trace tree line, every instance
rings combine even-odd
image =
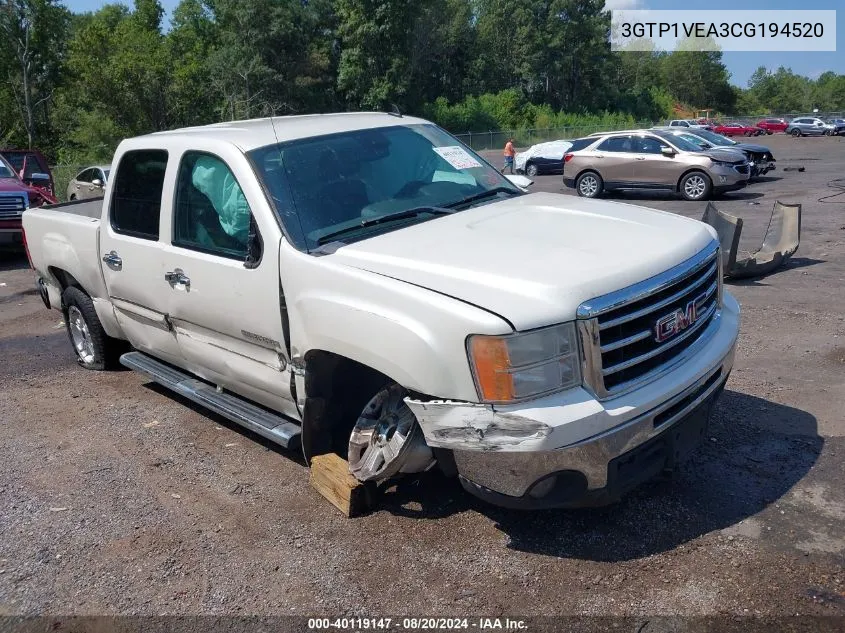
[[[159,0],[134,0],[133,5],[107,4],[94,13],[74,14],[59,0],[1,0],[0,19],[0,144],[41,147],[54,161],[69,163],[107,160],[120,139],[150,131],[250,117],[399,107],[402,111],[429,117],[454,132],[572,125],[585,118],[603,121],[657,120],[673,116],[681,106],[712,109],[723,114],[845,109],[845,76],[829,72],[814,81],[783,68],[773,73],[758,68],[745,90],[732,86],[720,52],[611,52],[608,42],[610,18],[602,0],[185,0],[180,1],[167,26]]]

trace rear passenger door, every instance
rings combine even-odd
[[[608,138],[599,145],[594,151],[595,164],[605,184],[611,186],[625,184],[629,185],[635,182],[634,171],[634,163],[635,155],[633,145],[633,135],[621,135]]]
[[[185,151],[179,158],[169,239],[163,254],[165,265],[161,281],[169,291],[169,316],[187,368],[198,376],[291,417],[299,417],[290,389],[291,374],[280,307],[279,251],[281,232],[244,156],[232,146]],[[238,179],[236,172],[250,177]]]
[[[163,281],[164,268],[163,245],[160,241],[162,203],[166,173],[169,165],[168,152],[156,148],[125,151],[119,160],[110,197],[106,202],[109,206],[109,220],[100,226],[100,264],[116,317],[124,333],[135,348],[181,366],[181,356],[176,339],[169,326],[167,315],[170,298],[169,287]]]

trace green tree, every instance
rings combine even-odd
[[[54,0],[6,0],[0,10],[0,35],[3,39],[2,52],[8,84],[7,97],[12,96],[25,131],[27,146],[32,148],[40,127],[48,126],[48,104],[59,81],[61,59],[66,43],[63,36],[70,18],[69,11]],[[12,110],[7,106],[6,111]]]

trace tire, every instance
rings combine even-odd
[[[683,176],[679,183],[679,190],[684,199],[690,201],[699,201],[708,199],[712,191],[712,181],[706,174],[700,171],[692,171]]]
[[[124,342],[110,337],[106,334],[96,313],[93,302],[89,296],[79,288],[73,286],[66,288],[62,295],[62,308],[68,336],[76,355],[78,364],[88,370],[103,370],[117,367],[120,354],[124,351],[126,346]]]
[[[537,176],[538,172],[538,168],[536,164],[532,163],[528,163],[530,164],[526,165],[525,172],[526,176],[533,177]]]
[[[355,424],[348,436],[347,458],[350,472],[360,481],[383,481],[401,473],[422,472],[434,464],[434,457],[431,449],[427,447],[422,432],[413,413],[404,401],[407,391],[395,382],[383,387],[369,400],[359,413]]]
[[[604,187],[602,178],[599,174],[593,171],[586,171],[578,176],[575,184],[579,196],[589,198],[594,198],[600,195]]]
[[[74,201],[76,200],[76,196],[75,194],[71,194],[69,197],[69,201]]]
[[[800,137],[802,135],[800,130],[796,128],[791,131],[791,135],[796,138]]]
[[[823,133],[827,136],[832,136],[832,132],[831,130],[827,130]]]

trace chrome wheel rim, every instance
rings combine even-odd
[[[704,195],[706,188],[706,184],[702,176],[695,175],[690,177],[685,181],[684,190],[687,196],[692,199],[697,199]]]
[[[71,306],[68,310],[68,321],[72,342],[79,359],[86,364],[91,364],[94,360],[94,348],[92,339],[87,325],[80,310],[77,306]]]
[[[368,402],[351,433],[348,446],[348,459],[350,471],[359,481],[381,481],[401,472],[418,472],[429,467],[433,460],[430,449],[425,444],[413,413],[404,402],[405,392],[401,387],[395,385],[389,389],[381,391]]]
[[[529,176],[536,176],[537,174],[537,167],[534,165],[529,165],[526,170],[526,174]]]
[[[597,193],[598,187],[598,182],[594,176],[586,176],[581,179],[579,187],[580,194],[585,197],[593,197]]]

